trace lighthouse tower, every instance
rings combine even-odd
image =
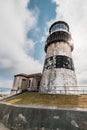
[[[63,21],[58,21],[54,23],[53,23],[50,28],[49,31],[49,37],[48,35],[45,47],[46,56],[43,70],[41,82],[41,86],[40,91],[43,93],[53,93],[51,94],[60,93],[76,93],[77,87],[77,82],[75,73],[75,69],[73,63],[72,56],[71,52],[73,51],[73,44],[71,42],[71,35],[69,29],[69,27],[67,23]]]

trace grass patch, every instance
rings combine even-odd
[[[17,96],[14,98],[4,102],[14,104],[22,105],[20,104],[25,105],[37,105],[50,106],[65,107],[70,107],[68,108],[73,107],[87,108],[87,95],[61,95],[57,94],[53,95],[54,94],[50,95],[52,94],[47,95],[49,94],[43,94],[32,92],[24,92],[26,93],[22,93],[22,94]]]

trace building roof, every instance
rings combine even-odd
[[[34,73],[36,74],[32,74],[28,75],[28,79],[30,77],[38,76],[41,76],[43,74],[39,73]]]
[[[36,76],[41,76],[43,74],[39,73],[29,74],[30,75],[27,74],[21,73],[13,76],[15,77],[19,76],[28,78]]]
[[[20,76],[24,77],[28,77],[28,75],[23,73],[19,73],[21,74],[14,75],[15,77]]]

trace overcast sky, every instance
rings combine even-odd
[[[74,45],[73,58],[77,77],[78,83],[78,85],[82,86],[83,85],[87,85],[87,13],[86,15],[87,9],[87,0],[81,1],[83,0],[0,0],[0,87],[12,87],[12,83],[14,74],[23,73],[31,74],[32,73],[40,72],[42,71],[45,55],[44,50],[44,46],[48,33],[49,26],[56,20],[62,20],[66,21],[69,25],[73,40]]]

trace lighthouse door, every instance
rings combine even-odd
[[[22,79],[22,82],[21,87],[22,91],[25,91],[27,89],[26,86],[26,79]]]

